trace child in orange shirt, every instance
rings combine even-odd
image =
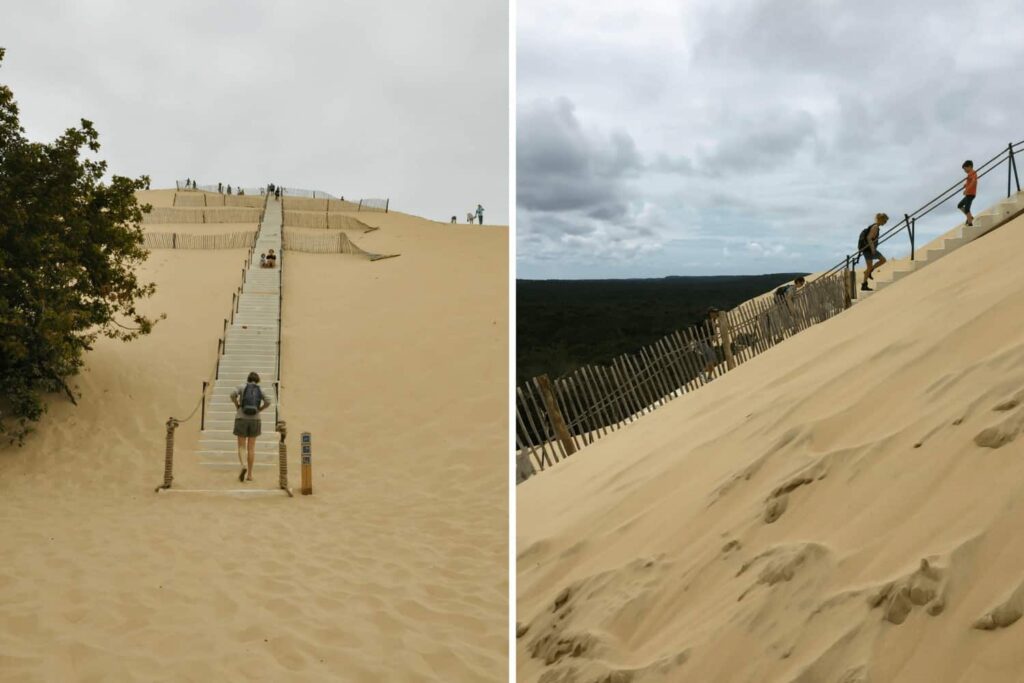
[[[971,213],[971,205],[976,195],[978,179],[971,160],[966,160],[962,166],[967,175],[964,192],[964,196],[957,206],[966,216],[966,225],[969,226],[973,225],[973,217]]]

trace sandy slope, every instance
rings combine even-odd
[[[216,345],[244,257],[243,251],[156,251],[144,271],[160,285],[151,309],[170,314],[151,337],[132,345],[99,343],[79,381],[85,395],[78,409],[59,400],[24,449],[0,447],[0,681],[323,681],[504,680],[507,676],[507,485],[506,448],[507,230],[452,240],[448,249],[436,249],[433,224],[408,220],[419,231],[402,238],[403,257],[375,263],[338,255],[286,254],[283,415],[290,423],[291,485],[298,487],[298,433],[314,433],[315,496],[242,499],[153,494],[162,476],[164,422],[170,413],[183,418],[192,408],[201,381],[213,367]],[[176,488],[235,488],[234,472],[216,473],[195,465],[196,419],[178,429]],[[277,469],[257,471],[257,486],[274,486]]]
[[[1017,261],[1024,244],[1024,220],[1019,219],[838,316],[759,356],[706,387],[607,437],[566,462],[518,486],[518,620],[526,630],[516,642],[520,681],[956,681],[1020,681],[1024,663],[1019,617],[1024,606],[1024,505],[1024,446],[1016,437],[1024,425],[1024,273]]]

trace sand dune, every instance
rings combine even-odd
[[[808,683],[822,681],[1019,681],[1024,664],[1019,618],[1024,608],[1024,549],[1017,540],[1024,525],[1024,463],[1019,436],[1024,426],[1024,275],[1015,260],[1024,243],[1020,218],[833,318],[760,355],[698,392],[682,397],[518,487],[518,679],[525,681],[771,681]]]
[[[405,217],[391,224],[389,240],[402,243],[403,257],[375,263],[346,256],[286,253],[281,410],[290,427],[291,485],[298,488],[298,433],[313,432],[315,495],[248,499],[153,494],[163,475],[164,420],[191,412],[202,381],[213,368],[218,339],[239,277],[245,251],[155,250],[143,270],[160,288],[146,310],[169,313],[151,336],[133,344],[98,343],[77,383],[85,394],[78,408],[58,399],[24,448],[0,446],[0,554],[0,681],[298,681],[505,680],[507,676],[507,229],[457,234],[430,222]],[[198,417],[177,430],[174,488],[237,489],[236,473],[208,470],[197,465]],[[257,471],[255,486],[275,487],[276,469]]]

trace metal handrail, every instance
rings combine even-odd
[[[967,180],[961,179],[913,212],[904,215],[904,219],[890,228],[880,233],[876,244],[882,244],[905,230],[911,236],[912,258],[914,249],[914,232],[916,220],[924,217],[953,197],[957,196]],[[1015,153],[1024,146],[1024,140],[1016,143],[1010,143],[997,154],[977,168],[979,178],[983,177],[1003,164],[1008,162],[1007,197],[1011,196],[1011,178],[1016,181],[1016,189],[1020,192],[1020,184],[1016,166]],[[856,265],[860,255],[859,250],[847,255],[833,267],[818,275],[816,279],[834,274],[845,269],[849,258]]]

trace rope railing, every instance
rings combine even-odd
[[[293,494],[288,484],[287,455],[286,439],[287,431],[285,421],[276,421],[275,431],[279,433],[279,487],[286,492],[289,497],[293,497]]]
[[[907,232],[911,242],[911,260],[914,258],[915,237],[914,233],[916,221],[926,216],[954,197],[958,196],[965,185],[966,179],[960,179],[913,212],[906,214],[900,222],[880,232],[877,243],[882,244],[900,233]],[[1020,192],[1020,182],[1016,162],[1016,154],[1024,148],[1024,140],[1016,143],[1010,143],[992,158],[975,168],[979,179],[987,175],[1005,163],[1007,164],[1007,197],[1012,196],[1012,187],[1016,186],[1016,191]],[[849,262],[856,264],[861,252],[857,251],[849,254],[834,266],[820,274],[819,278],[829,276],[846,269]]]

